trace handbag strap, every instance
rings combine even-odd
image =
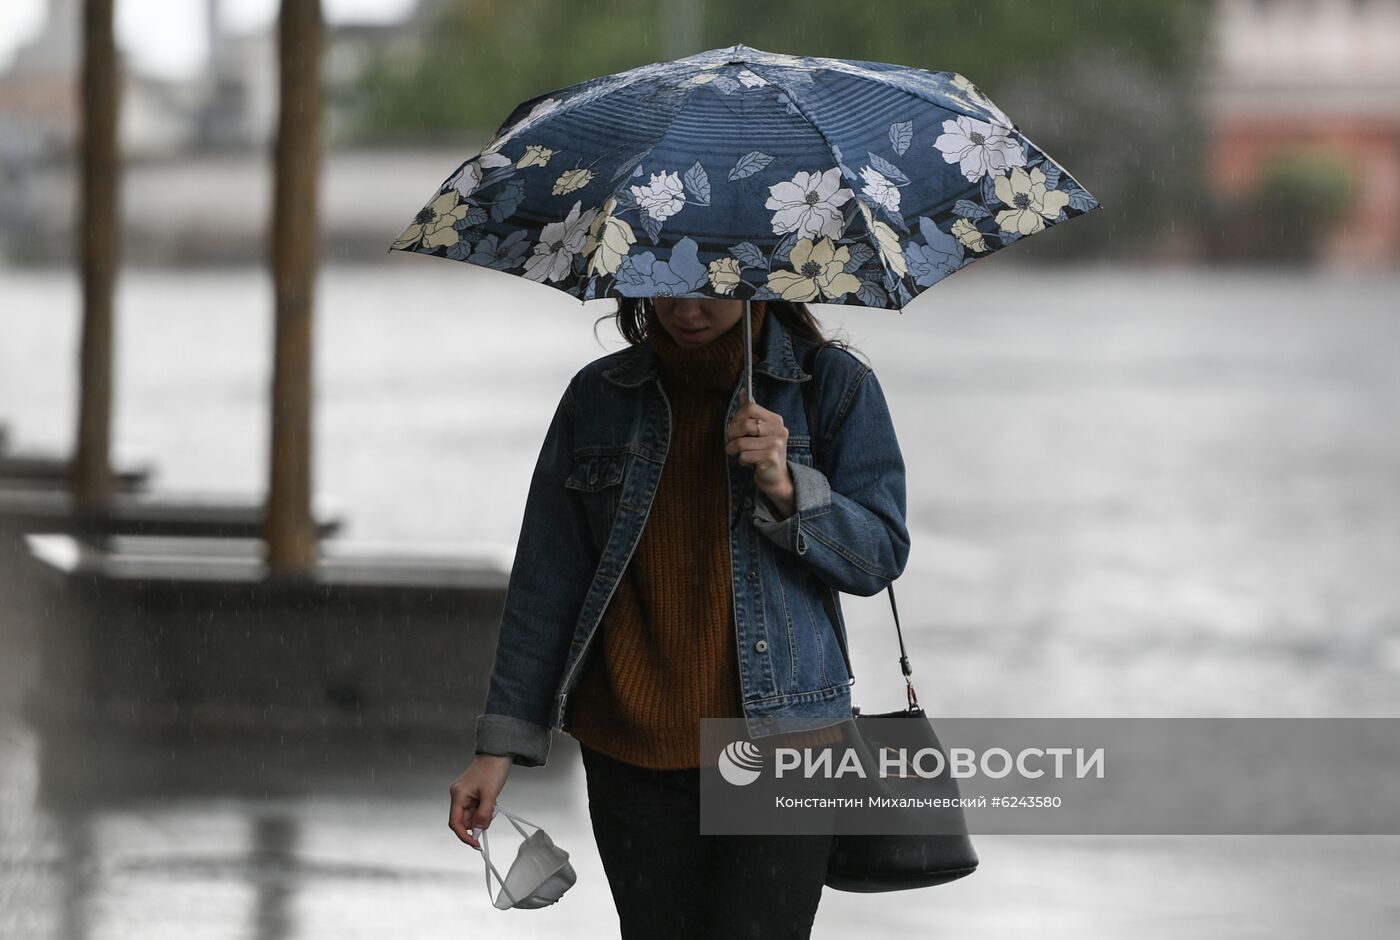
[[[828,344],[824,343],[813,346],[804,356],[803,367],[810,377],[801,385],[814,466],[820,470],[821,464],[820,450],[821,434],[819,417],[821,412],[814,402],[816,381],[814,370],[818,352]],[[919,707],[916,693],[911,680],[912,670],[903,640],[892,583],[887,588],[900,650],[899,664],[906,683],[908,707],[915,710]],[[839,627],[835,631],[849,670],[854,675],[845,640]],[[825,585],[829,591],[836,591],[829,585]]]

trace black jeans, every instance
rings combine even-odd
[[[833,835],[699,834],[699,769],[655,770],[623,762],[580,744],[586,776],[589,808],[593,831],[619,916],[622,940],[689,940],[693,938],[762,938],[766,940],[807,940],[822,892]]]

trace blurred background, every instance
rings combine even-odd
[[[578,367],[624,344],[605,322],[613,301],[584,303],[494,271],[385,251],[444,178],[483,147],[519,101],[588,78],[741,42],[768,51],[892,62],[966,74],[1106,207],[966,269],[902,311],[814,305],[827,328],[855,343],[882,377],[905,455],[913,548],[899,603],[921,701],[932,715],[1395,716],[1400,700],[1400,374],[1400,0],[1136,0],[1132,3],[880,2],[323,0],[321,24],[283,9],[283,35],[318,38],[319,58],[280,49],[277,0],[115,0],[112,60],[84,96],[85,6],[81,0],[7,0],[0,8],[0,937],[615,936],[613,908],[589,829],[576,743],[557,734],[546,768],[515,768],[502,800],[573,852],[581,883],[556,907],[523,916],[491,909],[478,856],[446,830],[447,787],[466,768],[530,472],[559,394]],[[826,891],[812,937],[955,931],[962,937],[1077,936],[1092,928],[1149,937],[1380,935],[1396,918],[1400,839],[1389,837],[1000,837],[978,839],[982,870],[949,886],[878,898]],[[887,600],[844,596],[861,707],[900,708],[904,698]],[[275,201],[280,102],[308,60],[319,80],[316,127],[282,177],[311,181],[316,199]],[[106,91],[121,99],[107,153],[82,134]],[[317,251],[298,265],[276,235],[279,223]]]

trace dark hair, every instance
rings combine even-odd
[[[806,303],[781,300],[767,300],[765,304],[765,317],[776,316],[795,340],[819,346],[836,346],[854,354],[860,354],[846,339],[828,338],[821,325]],[[618,309],[595,322],[595,334],[597,323],[613,318],[619,334],[632,346],[646,343],[647,307],[652,303],[651,298],[618,297]]]

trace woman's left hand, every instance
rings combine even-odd
[[[786,448],[788,433],[781,415],[747,400],[746,389],[740,389],[742,403],[726,430],[726,454],[737,455],[741,464],[753,467],[756,486],[768,497],[784,518],[792,514],[793,509],[794,485],[787,465]]]

